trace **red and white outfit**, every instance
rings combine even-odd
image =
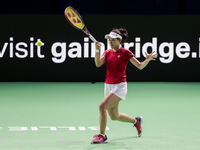
[[[126,100],[125,99],[127,92],[127,88],[126,73],[126,69],[129,59],[135,56],[131,51],[122,47],[116,52],[114,52],[113,49],[109,49],[104,52],[102,56],[106,57],[106,65],[107,63],[106,74],[105,82],[104,95],[106,96],[110,93],[112,93],[124,100]]]

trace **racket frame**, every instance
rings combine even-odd
[[[81,32],[85,33],[95,44],[97,41],[90,33],[86,27],[83,20],[81,16],[78,12],[77,10],[70,6],[69,6],[65,9],[64,13],[65,17],[72,26],[77,29],[83,31]],[[79,28],[74,25],[70,20],[69,18],[68,20],[68,17],[66,13],[67,9],[72,9],[78,16],[82,22],[83,26],[82,28]]]

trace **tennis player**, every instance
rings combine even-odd
[[[100,116],[99,118],[100,130],[100,134],[94,136],[94,139],[90,142],[94,144],[99,143],[107,143],[108,139],[105,133],[107,122],[107,111],[112,121],[113,120],[116,120],[124,122],[132,123],[134,128],[136,126],[139,138],[142,133],[143,124],[143,119],[141,116],[135,118],[123,113],[119,113],[118,108],[119,110],[119,102],[125,99],[127,92],[126,69],[129,60],[133,65],[142,70],[151,60],[155,60],[154,58],[158,56],[152,52],[149,56],[146,52],[146,59],[142,62],[138,61],[135,56],[131,51],[120,46],[128,37],[128,33],[126,29],[121,28],[119,29],[113,29],[109,34],[105,35],[105,39],[109,39],[109,44],[111,48],[105,51],[101,57],[99,56],[100,48],[100,43],[96,41],[95,63],[96,67],[101,67],[105,63],[107,64],[104,91],[105,98],[100,102],[99,107]]]

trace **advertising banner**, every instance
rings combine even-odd
[[[106,64],[99,68],[95,67],[94,59],[95,51],[95,45],[86,35],[72,27],[67,21],[63,15],[0,15],[1,24],[0,33],[0,81],[55,81],[78,82],[91,82],[104,81],[106,70]],[[177,16],[157,15],[82,15],[83,19],[89,31],[102,45],[100,55],[109,47],[108,41],[103,36],[108,33],[114,28],[126,28],[129,34],[128,40],[122,46],[132,51],[137,59],[141,62],[145,60],[145,52],[150,53],[154,51],[159,54],[155,61],[151,61],[142,71],[138,69],[130,63],[128,63],[127,70],[127,81],[200,81],[200,23],[198,15]],[[40,48],[36,44],[40,40],[44,43]]]

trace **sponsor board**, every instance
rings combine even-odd
[[[12,15],[1,15],[0,18],[2,21],[0,32],[0,69],[1,67],[0,81],[68,81],[73,82],[82,81],[87,82],[104,81],[105,77],[105,65],[97,70],[94,63],[95,49],[95,44],[88,39],[83,33],[71,27],[63,15]],[[160,16],[114,15],[83,15],[86,24],[93,36],[102,43],[100,54],[102,55],[105,50],[110,48],[108,42],[103,36],[110,32],[113,27],[122,27],[127,29],[129,34],[128,41],[125,41],[123,47],[132,51],[137,59],[141,62],[145,60],[145,52],[150,53],[154,50],[158,55],[156,61],[151,63],[141,72],[134,67],[127,67],[127,77],[128,81],[200,81],[200,71],[197,66],[200,59],[200,22],[198,22],[199,16]],[[40,47],[35,44],[40,39],[44,44]],[[79,75],[81,71],[81,76]]]

